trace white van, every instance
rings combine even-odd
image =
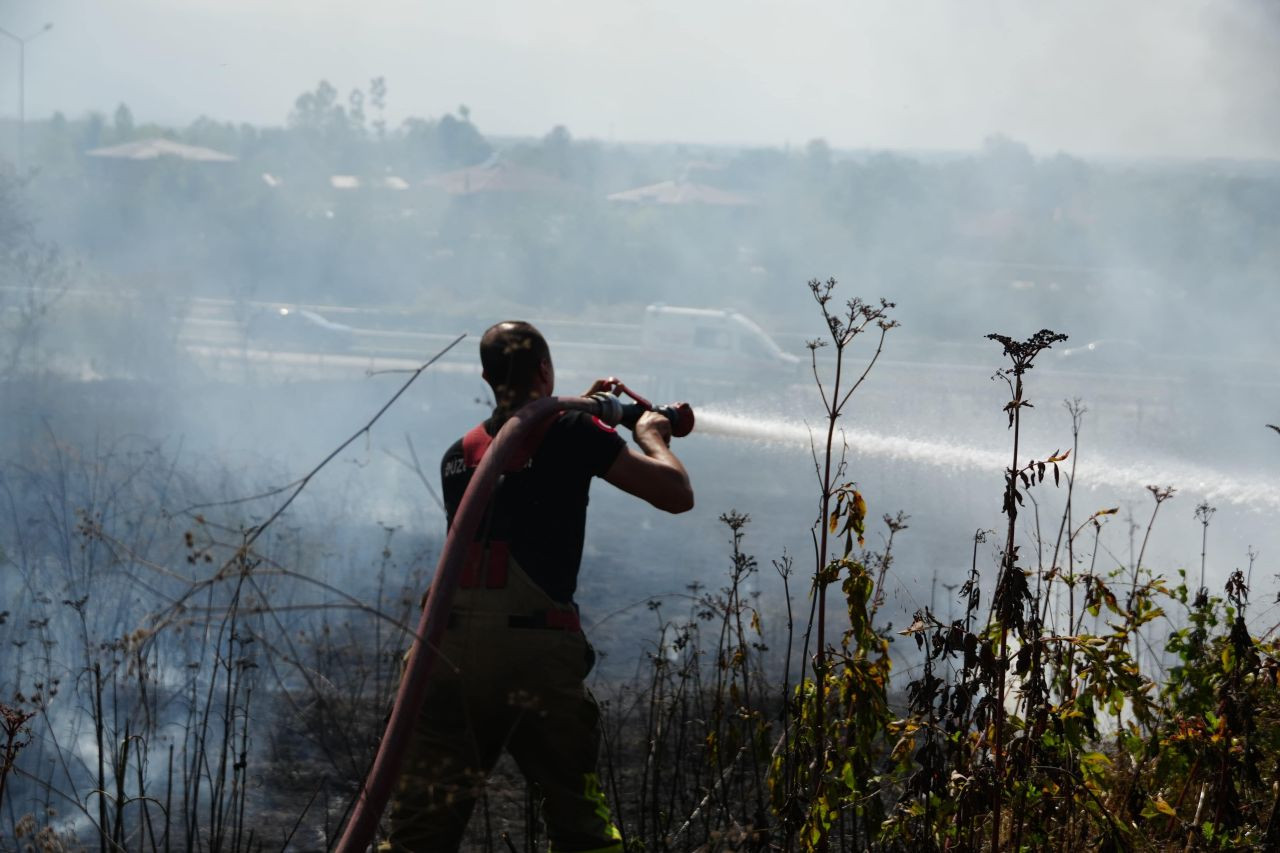
[[[770,382],[793,381],[800,375],[801,361],[798,356],[785,352],[751,319],[733,310],[682,307],[654,304],[646,308],[642,329],[642,344],[647,362],[663,378],[719,382],[759,381]]]

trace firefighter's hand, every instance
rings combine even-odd
[[[616,395],[621,393],[622,382],[615,377],[610,376],[606,378],[602,378],[595,380],[587,391],[582,396],[588,396],[602,392],[612,393]]]
[[[672,434],[672,423],[666,416],[653,411],[646,411],[639,418],[633,431],[636,440],[642,447],[647,449],[646,441],[660,440],[664,446],[669,446]]]

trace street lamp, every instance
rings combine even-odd
[[[0,27],[0,33],[18,44],[19,48],[19,127],[17,164],[19,174],[23,169],[24,163],[25,141],[25,46],[29,42],[52,29],[53,23],[46,23],[42,28],[24,37],[20,37]]]

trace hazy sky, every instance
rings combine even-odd
[[[53,23],[27,50],[27,115],[109,110],[126,101],[138,119],[185,123],[198,115],[280,125],[297,95],[325,77],[344,93],[380,74],[388,78],[390,115],[437,115],[465,102],[484,132],[535,135],[563,123],[577,136],[637,141],[780,144],[824,137],[838,147],[970,148],[992,132],[1005,132],[1044,152],[1280,157],[1280,3],[1273,0],[1073,0],[1069,3],[1025,0],[788,0],[360,0],[0,0],[0,27],[23,35]],[[0,114],[17,112],[17,48],[0,38]]]

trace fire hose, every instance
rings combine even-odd
[[[449,618],[452,603],[471,545],[502,473],[512,468],[511,461],[532,455],[531,441],[538,433],[537,427],[562,410],[586,411],[608,424],[632,427],[645,411],[656,411],[671,420],[673,436],[686,436],[694,426],[693,409],[686,403],[656,407],[618,382],[614,394],[600,393],[585,397],[545,397],[516,410],[502,426],[472,476],[458,506],[437,566],[380,746],[351,817],[336,848],[339,853],[363,853],[371,843],[402,764],[415,721],[421,712],[428,683]],[[636,402],[624,404],[616,394],[626,392]]]

